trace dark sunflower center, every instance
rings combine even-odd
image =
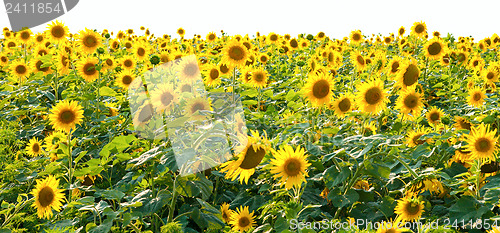
[[[328,60],[329,62],[333,62],[334,60],[334,55],[331,51],[328,55]]]
[[[274,34],[270,36],[270,40],[273,41],[277,41],[278,40],[278,36]]]
[[[392,63],[391,67],[391,71],[392,73],[396,73],[397,72],[400,65],[398,61],[394,61],[396,62]]]
[[[40,145],[38,143],[34,143],[36,144],[33,144],[32,149],[34,153],[38,153],[40,150]]]
[[[27,68],[23,65],[19,65],[15,68],[17,69],[15,69],[17,74],[24,74],[27,70]]]
[[[245,156],[240,166],[241,168],[246,169],[250,169],[254,168],[259,165],[266,153],[265,149],[261,147],[258,147],[255,151],[253,146],[249,146],[244,156]]]
[[[90,76],[95,74],[96,72],[95,65],[92,63],[86,63],[83,68],[83,71],[85,75],[89,75]]]
[[[164,106],[167,106],[171,104],[169,103],[171,103],[173,99],[173,95],[169,92],[164,92],[161,97],[161,101]]]
[[[373,87],[369,89],[368,89],[365,94],[365,101],[370,105],[374,105],[380,102],[382,95],[381,90],[377,87]]]
[[[229,50],[229,57],[234,60],[239,61],[244,59],[245,55],[245,51],[239,46],[232,46]]]
[[[66,67],[68,64],[68,60],[67,62],[68,58],[66,56],[62,56],[61,62],[64,67]]]
[[[56,26],[52,28],[51,32],[52,36],[59,39],[60,38],[64,37],[65,31],[63,27],[61,26]]]
[[[430,114],[430,118],[432,122],[433,121],[434,122],[439,120],[440,118],[440,117],[439,113],[435,112],[434,112]]]
[[[479,61],[475,60],[473,63],[474,68],[475,67],[479,65]]]
[[[127,60],[124,61],[124,66],[129,67],[130,67],[134,64],[133,63],[132,61],[127,59]]]
[[[488,72],[488,74],[486,76],[487,79],[490,80],[494,78],[495,76],[496,75],[492,72]]]
[[[126,85],[129,85],[132,81],[133,80],[131,76],[129,75],[125,75],[122,79],[122,83]]]
[[[190,77],[195,76],[198,72],[198,66],[195,64],[190,63],[185,66],[183,71],[185,75]]]
[[[75,119],[76,118],[75,113],[71,110],[63,110],[59,115],[59,120],[64,124],[68,124],[72,123]]]
[[[88,35],[84,37],[83,42],[84,46],[88,48],[95,48],[93,47],[97,46],[97,38],[93,35]]]
[[[413,64],[410,64],[406,70],[403,76],[403,84],[406,86],[410,86],[416,83],[419,75],[419,71],[417,66]]]
[[[353,41],[359,41],[361,39],[361,35],[358,33],[353,34],[353,38],[352,36]]]
[[[192,113],[196,113],[194,112],[201,110],[205,110],[204,105],[203,103],[197,103],[193,105],[191,109]]]
[[[346,99],[341,100],[338,105],[339,109],[343,112],[347,112],[351,107],[351,102],[348,98],[344,98]]]
[[[253,74],[253,79],[258,83],[264,82],[263,81],[264,79],[264,75],[260,72],[256,72],[258,73]]]
[[[226,211],[223,211],[222,215],[223,219],[228,219],[229,217]]]
[[[140,47],[142,48],[138,48],[137,53],[138,55],[142,57],[143,56],[144,56],[146,52],[144,48]]]
[[[428,48],[428,50],[429,54],[435,56],[433,55],[438,55],[442,50],[441,44],[438,42],[433,42]]]
[[[210,75],[209,75],[211,80],[214,80],[218,78],[219,76],[219,71],[217,69],[213,69],[210,71]]]
[[[152,117],[153,109],[151,105],[152,104],[147,104],[149,105],[144,106],[141,110],[139,114],[138,119],[140,122],[144,122],[149,121]]]
[[[290,42],[290,46],[293,48],[297,48],[298,47],[298,43],[296,39],[292,39]]]
[[[357,59],[358,64],[363,65],[365,64],[365,61],[363,57],[361,56],[357,56],[356,61]]]
[[[264,63],[267,62],[267,57],[265,56],[261,56],[260,59],[260,61]]]
[[[210,34],[209,36],[209,40],[214,40],[216,36],[214,34]]]
[[[418,24],[415,28],[415,32],[418,34],[420,34],[424,32],[425,28],[422,24]]]
[[[229,72],[229,68],[224,64],[223,63],[220,67],[220,71],[224,74],[228,73]]]
[[[415,108],[418,104],[418,97],[415,95],[411,94],[407,96],[404,100],[404,105],[408,108],[412,109]]]
[[[420,137],[424,134],[416,134],[412,139],[413,143],[417,145],[423,144],[425,142],[424,140],[420,140]]]
[[[105,61],[106,65],[111,66],[113,65],[113,60],[112,59],[108,59]]]
[[[21,33],[21,37],[24,41],[25,40],[29,39],[30,35],[28,32],[24,31],[22,32]]]
[[[313,86],[313,94],[315,98],[321,99],[325,97],[329,94],[330,90],[330,86],[327,80],[320,80],[316,82],[315,82]]]
[[[9,42],[7,46],[7,47],[11,48],[16,46],[15,42]]]
[[[44,72],[48,71],[49,67],[45,67],[43,68],[41,67],[43,63],[43,62],[39,60],[36,64],[37,70]]]
[[[43,190],[42,188],[38,194],[39,196],[39,201],[41,206],[44,207],[46,207],[50,205],[54,201],[55,195],[54,191],[49,187],[44,187]]]
[[[400,28],[399,31],[399,35],[403,35],[405,31],[403,28]]]
[[[384,42],[388,44],[389,43],[391,42],[391,38],[387,37],[384,39]]]
[[[471,130],[471,124],[465,121],[466,120],[463,120],[459,121],[459,123],[461,127],[461,128],[469,130]]]
[[[473,97],[474,101],[478,101],[482,99],[481,93],[474,93]]]
[[[286,162],[285,167],[285,172],[288,176],[292,176],[292,177],[296,176],[300,173],[301,167],[301,165],[299,161],[295,159],[290,159]]]
[[[490,140],[489,140],[486,138],[479,138],[475,143],[475,149],[480,152],[488,152],[490,150],[491,146]]]
[[[238,223],[241,228],[245,228],[246,227],[250,224],[250,220],[246,217],[241,217],[238,222]]]
[[[418,214],[420,210],[420,205],[419,207],[418,203],[411,202],[406,205],[406,212],[410,215],[414,215]]]

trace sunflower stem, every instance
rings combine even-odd
[[[174,179],[173,189],[172,200],[169,207],[169,212],[167,222],[170,223],[173,221],[173,217],[175,205],[175,201],[177,196],[176,188],[177,180],[178,176],[177,175]],[[174,174],[175,176],[175,173]]]
[[[400,158],[398,156],[394,155],[391,155],[395,158],[409,171],[413,178],[417,179],[418,177],[418,176],[409,165]]]
[[[72,162],[73,164],[72,157],[71,139],[71,131],[69,131],[68,134],[68,155],[69,160],[68,173],[69,191],[69,198],[68,196],[69,204],[72,200],[72,190],[71,185],[72,187],[72,171],[73,167]]]

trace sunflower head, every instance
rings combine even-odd
[[[399,215],[399,218],[404,221],[418,221],[424,211],[424,208],[423,201],[419,201],[414,195],[410,195],[410,196],[405,197],[400,200],[397,201],[397,205],[394,212]]]
[[[303,88],[304,93],[313,106],[319,107],[325,104],[329,104],[333,95],[334,83],[331,77],[328,73],[320,72],[315,72],[310,74],[306,83]]]
[[[375,79],[370,81],[362,83],[357,87],[358,91],[356,98],[357,106],[364,112],[372,114],[377,114],[386,108],[386,105],[389,100],[387,97],[387,92],[384,88],[383,82],[379,79]]]
[[[398,84],[401,88],[406,88],[417,84],[418,79],[420,74],[420,70],[416,61],[414,60],[408,60],[404,62],[399,66],[399,70],[396,77]]]
[[[427,27],[425,23],[426,22],[415,22],[412,27],[411,30],[412,30],[411,33],[416,36],[422,38],[427,34]]]
[[[480,125],[472,127],[470,134],[466,135],[466,139],[467,145],[466,149],[471,152],[471,158],[479,160],[482,162],[488,162],[496,160],[496,155],[498,151],[498,147],[497,143],[498,141],[498,137],[495,137],[496,133],[496,129],[490,131],[489,125],[486,125],[483,123]]]
[[[346,113],[351,112],[354,108],[354,96],[351,95],[353,94],[343,94],[330,104],[330,108],[334,110],[336,116],[340,118],[344,118]]]
[[[416,117],[420,116],[422,109],[423,111],[423,106],[424,106],[421,98],[421,94],[417,92],[413,89],[412,88],[408,88],[408,89],[403,90],[399,97],[397,101],[396,106],[401,112],[403,115],[403,119],[413,119]]]
[[[83,110],[81,106],[75,101],[64,100],[56,104],[56,106],[51,110],[51,114],[49,116],[50,124],[57,130],[65,131],[66,132],[70,132],[70,130],[75,128],[76,124],[80,124],[83,118]]]
[[[227,203],[223,203],[221,206],[220,210],[222,215],[223,221],[226,223],[230,223],[231,219],[231,215],[232,217],[234,213],[235,214],[233,210],[229,209],[230,205]]]
[[[271,160],[271,164],[274,166],[271,169],[271,173],[273,173],[275,178],[280,180],[281,185],[284,185],[286,189],[290,189],[293,187],[299,188],[304,181],[305,183],[305,178],[307,175],[306,169],[311,165],[307,162],[307,158],[305,150],[299,146],[294,151],[292,147],[288,145],[286,145],[279,150],[274,152],[274,159]]]
[[[100,34],[96,32],[86,28],[85,30],[80,31],[78,36],[79,40],[79,42],[80,50],[87,54],[90,54],[96,51],[96,50],[102,43],[102,38]]]
[[[37,156],[42,153],[42,143],[36,138],[31,138],[26,148],[26,150],[27,154],[33,157]]]
[[[256,224],[254,215],[254,212],[250,213],[249,211],[249,207],[247,206],[245,207],[241,206],[231,215],[231,219],[230,224],[232,225],[232,229],[235,231],[244,232],[249,230],[253,228]]]
[[[264,69],[260,68],[256,68],[255,70],[254,68],[251,74],[251,78],[249,83],[258,88],[263,88],[267,86],[268,74],[268,72]]]
[[[363,42],[364,40],[363,36],[360,30],[355,30],[357,31],[352,31],[349,38],[351,43],[354,44],[358,44]]]
[[[245,65],[247,60],[249,57],[249,53],[248,49],[239,41],[234,39],[230,41],[224,46],[222,53],[223,54],[222,61],[222,62],[231,66],[237,66],[241,67]]]
[[[82,59],[78,62],[77,67],[78,73],[82,78],[88,82],[90,82],[96,80],[99,76],[99,72],[96,68],[99,62],[97,58],[95,57],[88,56],[88,57]]]
[[[65,199],[62,190],[58,189],[59,184],[59,180],[51,175],[43,180],[37,180],[35,189],[30,193],[35,197],[35,201],[32,206],[37,208],[37,213],[39,218],[45,218],[49,219],[53,214],[52,209],[57,211],[61,211],[62,203]]]
[[[52,41],[56,42],[60,42],[64,40],[66,40],[66,38],[69,34],[69,28],[63,24],[64,23],[57,21],[55,21],[51,23],[53,24],[48,25],[48,30],[46,33]]]
[[[485,93],[484,92],[481,88],[477,87],[475,87],[470,89],[469,90],[469,94],[468,101],[469,105],[477,107],[481,107],[483,104],[486,97]]]
[[[432,59],[437,60],[438,60],[447,53],[447,47],[445,43],[438,37],[434,37],[434,38],[428,41],[424,46],[425,56]]]

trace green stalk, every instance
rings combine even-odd
[[[72,162],[73,164],[72,156],[71,139],[71,129],[69,133],[68,131],[68,149],[69,155],[68,153],[69,159],[68,175],[69,187],[69,199],[68,197],[69,203],[72,201],[72,191],[71,187],[72,183],[72,178],[73,174],[72,173],[73,167]]]

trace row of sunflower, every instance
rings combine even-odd
[[[319,223],[324,219],[352,222],[361,219],[386,223],[376,230],[357,225],[356,232],[422,232],[422,227],[391,228],[395,223],[430,222],[443,219],[460,223],[448,228],[442,225],[438,232],[481,231],[498,232],[495,216],[499,214],[498,171],[500,166],[497,162],[499,117],[497,86],[500,69],[499,57],[500,37],[496,34],[477,42],[471,37],[442,36],[439,32],[429,33],[425,23],[416,21],[408,34],[403,26],[395,34],[367,36],[357,29],[343,39],[329,38],[325,33],[292,35],[266,34],[230,36],[223,32],[185,38],[185,29],[178,29],[179,39],[168,35],[157,37],[143,26],[139,35],[130,29],[116,33],[86,29],[74,34],[60,21],[51,23],[45,32],[34,34],[29,30],[14,32],[4,28],[0,58],[0,115],[2,169],[0,229],[18,232],[31,231],[148,232],[289,232],[293,230],[292,219],[307,223]],[[240,95],[245,117],[237,119],[234,127],[245,143],[234,149],[239,152],[220,165],[189,176],[180,176],[171,141],[144,139],[135,126],[151,121],[153,113],[166,114],[179,104],[178,112],[198,121],[201,112],[214,112],[209,100],[200,97],[184,102],[179,97],[198,92],[200,88],[212,93],[227,93]],[[134,81],[149,79],[147,75],[168,64],[177,64],[177,78],[172,85],[146,86],[143,93],[153,101],[134,111],[127,96],[134,88]],[[301,232],[330,232],[332,229],[301,229]],[[201,88],[191,81],[203,76]]]

